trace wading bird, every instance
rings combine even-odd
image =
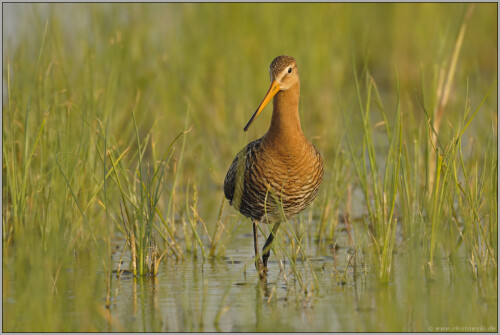
[[[273,109],[270,127],[264,136],[248,144],[234,159],[224,180],[224,192],[231,205],[241,213],[252,220],[255,252],[255,265],[261,277],[265,277],[267,272],[267,263],[270,253],[271,244],[281,222],[297,214],[306,208],[317,195],[323,176],[323,165],[321,155],[306,138],[302,131],[298,110],[300,90],[299,74],[295,59],[288,56],[279,56],[273,60],[270,66],[271,85],[263,100],[244,128],[245,132],[254,120],[261,112],[271,99],[273,99]],[[262,251],[262,261],[259,257],[257,227],[257,223],[275,223]]]

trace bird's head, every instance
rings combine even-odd
[[[269,69],[271,85],[265,97],[243,130],[247,131],[250,125],[274,96],[280,91],[285,91],[297,84],[299,84],[299,77],[297,65],[295,59],[289,56],[277,56],[272,62]]]

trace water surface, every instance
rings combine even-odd
[[[169,260],[161,265],[157,277],[134,278],[130,273],[123,273],[119,279],[114,278],[111,307],[105,311],[106,322],[101,324],[106,331],[205,331],[244,332],[277,331],[281,332],[400,331],[496,331],[497,321],[496,284],[486,280],[472,279],[466,259],[460,259],[453,265],[444,260],[435,264],[432,274],[428,274],[418,259],[412,259],[406,254],[395,253],[390,283],[381,283],[377,277],[377,270],[372,259],[366,259],[360,251],[348,246],[349,242],[345,232],[338,237],[336,250],[327,244],[320,248],[314,243],[309,244],[308,252],[309,262],[298,260],[294,271],[289,260],[281,259],[281,267],[274,253],[270,260],[267,281],[259,280],[252,261],[253,247],[251,234],[243,232],[235,236],[226,252],[226,257],[212,261],[189,257],[179,262]]]

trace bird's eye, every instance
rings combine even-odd
[[[292,72],[292,68],[290,68],[292,67],[288,68],[288,73],[291,73]]]

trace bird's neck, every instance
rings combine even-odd
[[[285,150],[292,150],[299,147],[303,141],[307,141],[302,131],[298,110],[300,90],[299,84],[296,85],[285,91],[280,91],[274,96],[273,103],[273,110],[270,128],[265,136],[265,139],[268,143]]]

